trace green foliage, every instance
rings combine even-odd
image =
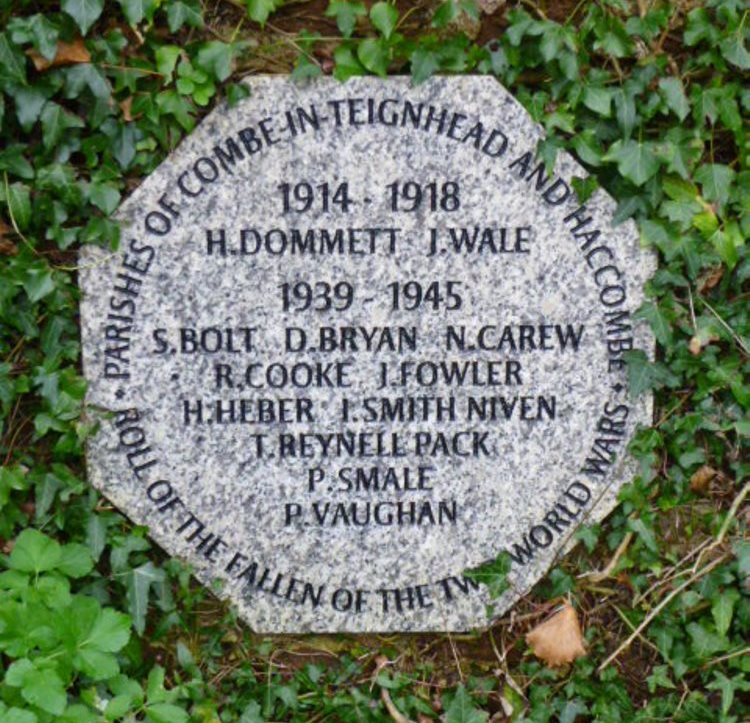
[[[527,653],[519,625],[474,640],[491,649],[502,636],[504,676],[498,685],[495,649],[485,667],[469,662],[457,673],[452,651],[436,663],[408,638],[372,642],[319,640],[322,662],[276,665],[282,645],[249,636],[175,562],[164,562],[138,529],[110,509],[85,482],[81,447],[92,430],[83,412],[74,251],[85,242],[116,248],[119,233],[109,216],[129,190],[155,167],[221,96],[234,103],[247,95],[235,72],[258,45],[259,29],[282,4],[277,0],[207,5],[194,0],[67,0],[42,12],[30,4],[0,4],[0,467],[0,538],[6,543],[0,578],[0,720],[14,722],[282,720],[391,721],[382,691],[405,717],[480,722],[511,706],[513,721],[741,721],[750,717],[748,640],[750,636],[750,546],[742,502],[750,472],[750,315],[748,311],[750,212],[750,15],[739,0],[686,4],[601,2],[570,5],[566,22],[555,22],[534,2],[506,6],[500,35],[481,47],[458,29],[483,20],[470,0],[435,2],[417,25],[405,4],[331,1],[326,11],[343,35],[332,47],[328,31],[279,36],[299,51],[292,74],[302,80],[329,70],[340,80],[363,74],[409,73],[416,84],[438,73],[480,72],[498,76],[549,134],[539,153],[548,164],[562,147],[574,153],[592,175],[574,183],[582,202],[602,186],[617,200],[617,221],[633,219],[660,263],[639,316],[651,325],[659,344],[655,361],[636,349],[627,354],[632,393],[656,392],[657,421],[631,443],[639,474],[621,493],[621,505],[606,524],[579,529],[582,548],[553,571],[534,597],[573,596],[586,617],[589,655],[564,671],[547,671]],[[36,69],[31,53],[53,62],[60,42],[83,43],[90,60]],[[501,594],[510,561],[504,557],[467,575]],[[615,578],[592,584],[580,574],[588,567],[602,569],[613,558]],[[640,637],[600,671],[599,666],[638,625]],[[258,49],[259,59],[276,48],[273,43]]]
[[[251,20],[264,25],[270,15],[283,4],[283,0],[246,0],[247,12]]]

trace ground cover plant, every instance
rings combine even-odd
[[[750,465],[750,11],[743,0],[550,2],[381,2],[246,0],[64,0],[60,3],[0,0],[0,569],[0,719],[9,723],[111,721],[448,721],[738,721],[750,719],[750,557],[748,498]],[[583,199],[601,184],[619,201],[618,219],[635,218],[644,242],[660,256],[641,314],[652,326],[659,345],[656,364],[637,351],[628,358],[633,393],[655,391],[656,419],[631,445],[640,473],[621,493],[621,504],[605,524],[580,530],[580,543],[512,613],[487,630],[465,635],[263,637],[250,633],[226,607],[192,581],[188,570],[166,557],[86,483],[82,444],[92,431],[86,417],[77,320],[76,251],[83,244],[116,245],[117,227],[108,219],[121,200],[218,101],[236,102],[247,94],[240,78],[255,72],[292,72],[295,78],[408,73],[417,84],[435,73],[489,73],[498,77],[550,133],[538,152],[549,163],[561,147],[572,151],[592,173],[576,187]],[[566,600],[572,604],[585,632],[586,655],[553,670],[532,654],[524,635]],[[498,565],[488,581],[501,585],[503,565]]]

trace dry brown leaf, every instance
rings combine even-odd
[[[703,493],[707,490],[710,483],[717,475],[717,471],[708,465],[703,465],[690,477],[690,487],[692,491],[699,493]]]
[[[720,282],[724,274],[724,267],[720,265],[709,271],[705,276],[704,276],[699,279],[699,290],[701,294],[713,288]]]
[[[503,4],[504,6],[506,0],[478,0],[478,6],[481,12],[485,14],[491,14],[498,10]]]
[[[16,244],[10,239],[10,235],[13,233],[13,229],[0,217],[0,255],[15,255],[18,250]]]
[[[31,59],[37,71],[43,71],[52,67],[89,62],[91,58],[89,53],[84,44],[83,39],[79,38],[70,43],[62,41],[58,41],[56,55],[51,61],[46,58],[34,50],[28,50],[27,54]]]
[[[10,256],[14,256],[18,253],[18,249],[17,245],[8,239],[0,237],[0,255]]]
[[[133,121],[133,117],[131,113],[132,104],[133,100],[132,96],[129,96],[119,103],[119,105],[123,114],[123,119],[127,122]]]
[[[586,654],[582,633],[577,614],[570,604],[566,603],[564,607],[547,620],[534,628],[526,636],[526,640],[535,655],[551,667],[567,664]]]
[[[696,335],[691,338],[688,346],[690,353],[696,356],[700,354],[703,347],[703,344],[699,336]]]

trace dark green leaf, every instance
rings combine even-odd
[[[62,0],[61,6],[63,10],[74,19],[80,29],[82,34],[85,36],[90,28],[100,16],[104,5],[103,0]]]
[[[334,71],[334,77],[341,82],[345,82],[348,78],[365,74],[366,70],[355,55],[349,44],[340,44],[334,52],[334,58],[336,65]]]
[[[730,185],[735,176],[735,172],[726,165],[713,163],[701,166],[695,174],[695,179],[702,185],[704,197],[710,201],[714,201],[723,206],[728,201]]]
[[[383,39],[367,38],[359,43],[357,51],[358,59],[367,70],[384,78],[387,74],[389,62],[389,53],[387,43]]]
[[[382,35],[386,39],[390,38],[398,20],[398,11],[391,3],[382,1],[374,4],[370,10],[370,19],[373,25]]]
[[[335,17],[338,28],[345,37],[350,37],[356,26],[357,18],[363,16],[367,15],[367,10],[363,3],[359,2],[350,2],[346,0],[331,0],[325,13],[326,17]]]
[[[145,20],[150,23],[153,17],[154,12],[157,6],[157,0],[119,0],[121,6],[124,14],[129,23],[134,26]]]
[[[225,43],[218,41],[210,41],[203,44],[197,54],[196,59],[196,64],[214,78],[221,82],[227,79],[232,74],[232,65],[234,53],[234,46],[229,43]]]
[[[432,51],[421,48],[417,48],[411,56],[411,76],[413,84],[417,85],[423,82],[433,75],[440,68],[440,64],[437,55]]]
[[[142,634],[145,629],[145,620],[148,607],[148,597],[151,586],[164,581],[164,572],[155,567],[150,561],[128,572],[126,580],[128,605],[134,628]]]
[[[750,51],[746,48],[743,33],[744,28],[741,26],[728,37],[723,40],[720,45],[721,53],[728,62],[742,70],[750,70]]]
[[[459,685],[450,704],[446,709],[445,718],[446,723],[484,723],[489,719],[489,714],[478,709],[463,685]]]
[[[248,15],[251,19],[263,25],[266,21],[271,13],[275,11],[277,7],[282,3],[278,0],[246,0],[247,5]]]
[[[58,104],[52,101],[48,101],[44,107],[41,114],[41,120],[43,132],[43,142],[45,150],[50,150],[57,145],[68,129],[84,127],[84,123],[79,117],[74,115]]]
[[[690,107],[681,79],[674,77],[664,78],[659,81],[659,87],[668,108],[673,111],[680,120],[684,120],[690,112]]]
[[[167,7],[167,16],[169,28],[172,33],[176,32],[184,25],[195,28],[199,28],[203,27],[203,20],[201,8],[198,2],[194,0],[172,0]]]
[[[615,161],[621,174],[639,187],[656,174],[660,164],[655,155],[653,145],[647,142],[637,142],[633,140],[618,140],[612,146],[606,156],[608,160]]]
[[[7,200],[11,219],[21,231],[27,229],[31,220],[31,200],[30,189],[26,184],[18,183],[9,184],[7,191],[8,195]]]
[[[28,132],[34,124],[39,118],[43,107],[47,100],[49,94],[45,89],[35,86],[21,87],[15,92],[14,97],[17,118],[23,129]]]
[[[466,577],[475,581],[486,585],[490,594],[491,598],[497,598],[510,587],[507,580],[507,576],[511,568],[511,560],[510,555],[506,552],[502,552],[497,558],[478,567],[465,572]]]
[[[0,86],[16,83],[22,84],[26,84],[25,59],[23,55],[17,47],[11,43],[5,32],[0,34]]]
[[[29,18],[29,25],[32,35],[34,48],[45,58],[49,61],[53,60],[57,54],[58,28],[56,24],[42,14],[37,14]]]

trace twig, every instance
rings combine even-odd
[[[709,661],[702,666],[703,669],[709,668],[721,662],[737,657],[741,656],[750,655],[750,646],[718,657],[714,659]]]
[[[620,608],[616,605],[612,605],[622,620],[632,632],[635,631],[635,627]],[[663,655],[656,645],[639,633],[638,637],[642,643],[654,650],[663,658]]]
[[[597,673],[600,673],[624,651],[631,645],[633,641],[637,638],[671,601],[685,589],[704,576],[726,560],[728,553],[723,554],[708,564],[698,572],[692,575],[670,593],[654,608],[650,611],[644,619],[633,632],[597,669]]]
[[[602,571],[592,571],[579,575],[578,578],[588,577],[594,583],[604,580],[610,577],[615,567],[633,539],[634,533],[629,530],[626,534],[607,565]]]
[[[713,308],[703,297],[699,296],[698,298],[715,317],[720,323],[730,334],[739,348],[747,355],[750,356],[750,351],[742,339],[734,330]]]
[[[691,558],[702,550],[712,539],[708,538],[694,548],[671,568],[671,572],[665,577],[659,578],[645,591],[636,595],[633,601],[634,606],[647,597],[655,590],[674,579],[682,576],[687,573],[687,569],[676,572],[679,568]]]
[[[454,643],[452,635],[449,633],[447,633],[448,638],[452,652],[457,668],[460,680],[463,682],[464,678],[456,648]]]
[[[721,545],[731,524],[734,520],[741,504],[750,491],[750,482],[748,480],[732,502],[726,517],[714,542],[704,549],[697,558],[693,568],[694,571],[700,563],[701,559],[705,553],[710,551]]]
[[[381,688],[381,698],[391,718],[397,723],[415,723],[413,720],[406,717],[400,712],[393,702],[387,689],[382,687]]]
[[[694,334],[698,334],[697,324],[694,307],[693,297],[691,288],[688,284],[687,291],[688,289],[688,296],[690,315],[693,328]]]

